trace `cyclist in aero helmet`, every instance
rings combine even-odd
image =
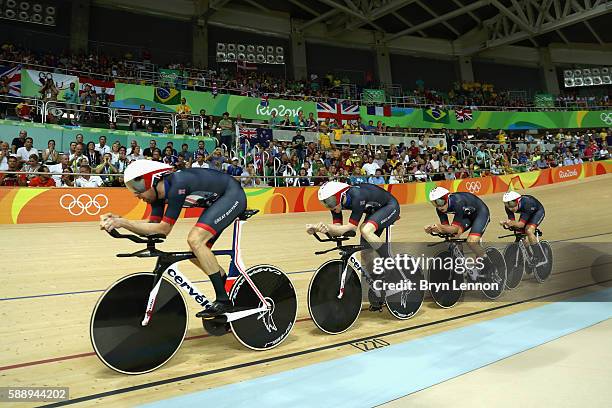
[[[436,233],[460,235],[466,230],[470,230],[467,240],[468,245],[474,254],[479,257],[486,259],[484,250],[480,244],[481,237],[484,233],[489,222],[489,210],[485,203],[477,196],[468,192],[463,192],[451,193],[444,187],[437,186],[429,192],[429,200],[436,210],[440,223],[428,225],[424,227],[426,234]],[[448,213],[455,214],[452,224],[449,224]],[[476,269],[473,273],[478,273]]]
[[[140,199],[151,205],[151,214],[148,222],[132,221],[110,213],[101,216],[100,226],[107,231],[119,228],[124,228],[139,235],[163,234],[169,235],[183,207],[198,203],[201,198],[213,196],[218,197],[199,218],[187,237],[187,243],[197,258],[192,261],[209,276],[216,293],[216,300],[209,308],[198,313],[197,317],[210,318],[225,313],[237,310],[231,303],[225,289],[225,274],[210,249],[222,231],[234,221],[246,208],[246,196],[239,182],[229,175],[215,170],[194,168],[173,172],[173,167],[163,163],[147,160],[138,160],[127,166],[124,175],[124,182],[127,188]],[[237,268],[232,262],[229,268]]]
[[[545,211],[543,205],[534,197],[530,195],[522,195],[515,191],[510,191],[501,196],[508,219],[499,222],[503,227],[522,231],[527,235],[527,248],[533,259],[532,263],[536,265],[545,259],[544,254],[538,242],[536,235],[536,230],[543,220],[545,216]],[[519,221],[515,221],[515,213],[519,214]]]
[[[399,204],[392,194],[380,187],[372,184],[362,184],[351,186],[342,182],[331,181],[322,185],[318,191],[318,200],[331,211],[333,224],[320,223],[307,225],[307,233],[312,234],[316,232],[328,234],[334,236],[340,236],[345,234],[349,231],[356,231],[358,227],[361,234],[361,244],[367,243],[383,257],[389,256],[384,240],[380,238],[382,232],[399,218],[400,214]],[[344,209],[351,210],[348,223],[344,226],[342,211]],[[371,310],[380,310],[383,300],[371,303]],[[365,218],[363,223],[359,226],[361,219],[365,213]]]

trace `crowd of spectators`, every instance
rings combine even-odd
[[[324,74],[312,73],[306,80],[292,80],[256,70],[247,70],[237,69],[238,65],[219,66],[217,70],[208,70],[196,69],[189,64],[175,63],[165,66],[179,73],[178,77],[170,84],[164,81],[165,85],[183,89],[230,93],[256,97],[267,97],[298,100],[333,100],[338,101],[359,99],[361,87],[353,86],[349,78],[328,72]],[[152,57],[146,51],[140,56],[141,62],[127,62],[135,58],[129,53],[120,58],[94,53],[86,54],[54,53],[48,52],[38,53],[7,43],[0,46],[0,60],[20,62],[25,68],[53,67],[57,71],[69,74],[91,76],[110,81],[140,84],[151,84],[151,80],[160,82],[160,78],[153,75],[139,75],[140,70],[154,69],[155,65],[147,65]],[[437,90],[429,89],[424,82],[417,80],[415,90],[405,92],[404,104],[415,106],[430,105],[478,108],[483,107],[504,107],[510,109],[534,106],[533,99],[526,96],[518,96],[508,91],[496,90],[492,84],[477,82],[456,82],[450,90]],[[575,106],[579,107],[592,106],[612,106],[609,95],[593,96],[578,96],[575,90],[560,95],[556,101],[558,106]],[[376,87],[374,80],[369,73],[364,79],[365,87]]]
[[[388,184],[499,175],[578,164],[583,162],[610,159],[611,129],[587,130],[559,130],[548,130],[536,135],[527,132],[508,135],[503,131],[492,133],[485,131],[443,131],[444,138],[435,143],[430,140],[432,135],[426,132],[406,145],[377,146],[369,145],[336,145],[323,138],[308,143],[298,130],[291,141],[272,140],[246,149],[240,153],[219,147],[207,152],[204,140],[200,140],[194,152],[184,142],[178,151],[171,140],[159,147],[155,139],[151,139],[148,146],[143,148],[133,139],[128,147],[116,141],[109,145],[106,136],[101,135],[97,142],[84,140],[83,134],[77,134],[66,152],[58,152],[55,140],[49,140],[45,149],[34,147],[32,138],[22,129],[10,144],[0,140],[0,186],[79,187],[122,186],[121,174],[133,160],[154,160],[170,164],[177,170],[193,167],[210,168],[239,177],[244,187],[267,186],[299,186],[318,185],[330,180],[358,183]],[[476,150],[468,153],[456,148],[464,142],[472,143]]]

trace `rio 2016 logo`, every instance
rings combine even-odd
[[[565,171],[561,170],[559,173],[559,178],[563,179],[564,178],[577,177],[578,175],[578,171],[576,170],[571,170]]]
[[[276,107],[265,107],[258,104],[256,108],[256,112],[258,115],[271,116],[272,112],[276,112],[276,116],[282,117],[286,114],[289,114],[291,116],[297,116],[300,111],[303,111],[303,108],[300,106],[294,109],[288,108],[281,104]]]

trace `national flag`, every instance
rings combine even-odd
[[[18,65],[12,68],[8,67],[0,67],[0,78],[8,78],[8,95],[13,96],[21,96],[21,65]]]
[[[269,105],[269,96],[267,94],[263,94],[261,98],[260,105],[263,107],[268,107]]]
[[[412,114],[414,110],[413,108],[397,107],[392,107],[391,110],[392,116],[398,117],[410,115]]]
[[[237,61],[237,69],[247,70],[250,71],[257,70],[257,68],[256,64],[248,62],[244,60],[242,61]]]
[[[431,108],[423,110],[423,119],[425,122],[440,123],[449,124],[449,118],[448,111],[442,109],[437,107],[431,107]]]
[[[86,85],[90,85],[95,91],[98,95],[102,92],[102,88],[106,88],[106,94],[109,95],[109,100],[112,102],[115,98],[115,83],[112,81],[106,81],[95,79],[83,77],[79,77],[79,84],[80,88],[79,95],[81,95],[84,93]]]
[[[255,143],[257,138],[257,133],[255,129],[251,128],[249,128],[239,127],[239,139],[241,144],[245,141],[243,140],[248,140],[251,145]]]
[[[269,144],[273,137],[273,133],[272,129],[266,128],[257,128],[256,132],[257,134],[257,143],[259,143],[262,147],[266,148]]]
[[[367,106],[367,114],[370,115],[379,116],[383,116],[388,117],[392,115],[392,111],[391,106],[387,105],[383,105],[385,106]]]
[[[455,111],[456,118],[457,122],[462,123],[467,121],[471,121],[473,118],[472,110],[468,108],[463,108],[465,109],[460,109]]]
[[[317,103],[317,111],[318,119],[332,118],[336,120],[339,125],[342,125],[344,121],[351,121],[359,119],[359,105],[345,105],[338,103]]]
[[[180,104],[181,98],[181,91],[176,89],[171,88],[156,87],[154,90],[154,102],[155,102],[167,105],[176,105]]]

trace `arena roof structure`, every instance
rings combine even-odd
[[[540,50],[544,47],[550,49],[555,63],[612,64],[612,0],[333,0],[174,0],[170,2],[162,0],[150,0],[144,5],[138,0],[92,0],[96,5],[185,20],[263,34],[286,37],[299,36],[306,41],[346,47],[366,48],[383,47],[394,53],[446,58],[477,56],[529,64],[540,60]]]

